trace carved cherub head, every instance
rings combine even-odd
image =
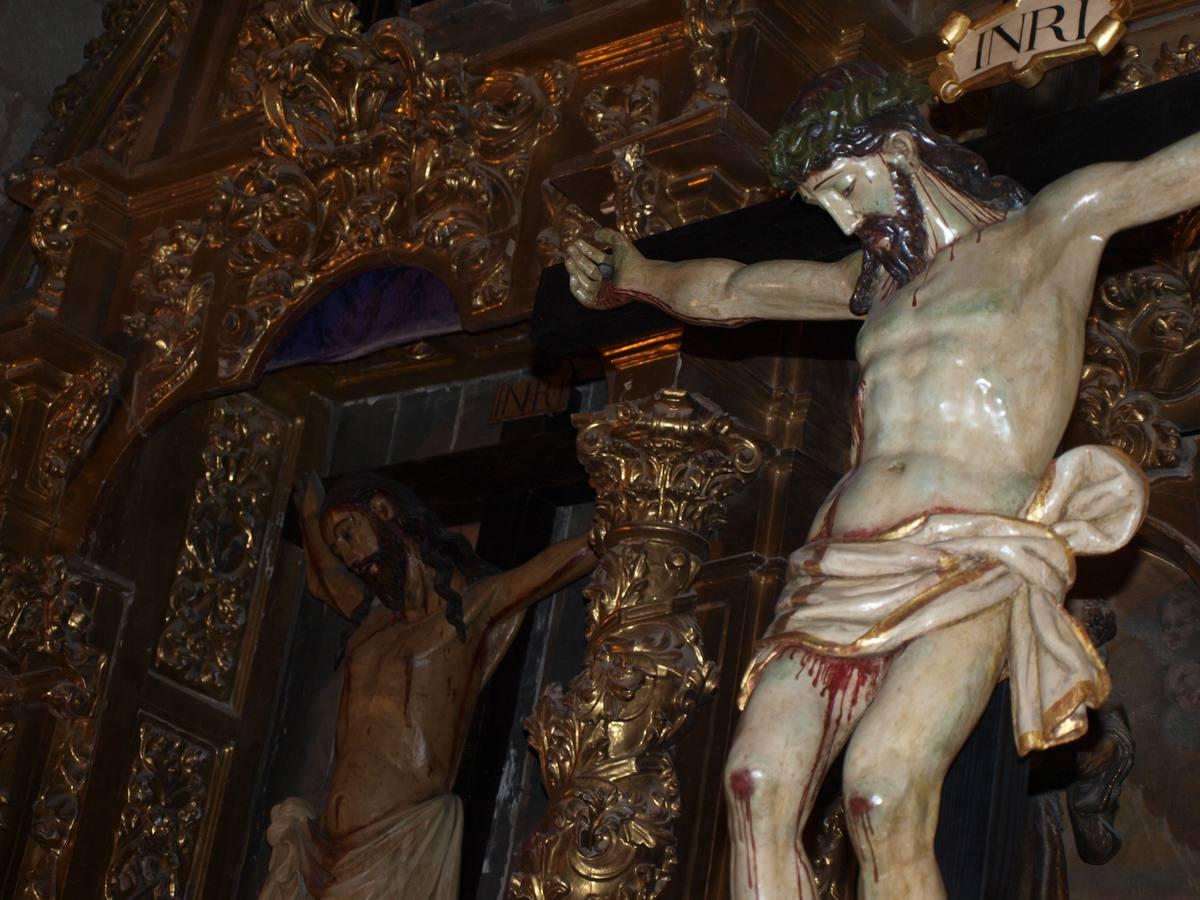
[[[328,546],[364,583],[371,594],[389,608],[423,615],[437,605],[464,638],[463,599],[454,586],[455,573],[461,574],[468,583],[495,570],[477,555],[463,536],[445,529],[437,518],[413,493],[394,481],[370,473],[341,479],[328,491],[321,509],[321,534]]]
[[[827,211],[846,234],[857,234],[863,246],[864,266],[850,303],[853,312],[864,315],[874,298],[888,294],[920,273],[929,261],[922,202],[913,179],[925,173],[968,202],[1000,215],[1029,201],[1029,194],[1009,178],[991,176],[983,159],[960,144],[933,131],[918,108],[931,96],[927,87],[902,74],[888,73],[872,63],[858,62],[833,67],[817,76],[801,90],[771,141],[768,153],[773,184],[792,189]]]

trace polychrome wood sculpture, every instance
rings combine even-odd
[[[515,638],[524,608],[588,573],[597,564],[586,535],[554,545],[521,566],[499,574],[478,557],[463,537],[444,530],[430,511],[401,486],[378,477],[366,476],[340,481],[324,500],[318,479],[310,473],[299,493],[310,592],[359,625],[347,643],[333,771],[324,812],[318,824],[308,803],[295,797],[274,807],[268,837],[274,851],[262,898],[344,897],[359,900],[405,897],[458,898],[462,816],[460,801],[451,792],[478,693]]]
[[[731,887],[736,898],[815,898],[812,870],[798,840],[821,781],[843,746],[848,827],[862,868],[861,895],[870,899],[946,896],[932,850],[943,775],[1006,671],[1011,680],[1015,737],[1021,754],[1073,740],[1086,729],[1086,708],[1101,705],[1109,691],[1109,676],[1090,642],[1062,607],[1074,574],[1073,555],[1110,553],[1131,539],[1146,512],[1146,490],[1140,470],[1119,451],[1089,445],[1054,458],[1079,390],[1086,321],[1101,251],[1114,233],[1200,204],[1200,136],[1190,137],[1140,162],[1099,164],[1067,175],[1032,198],[1010,179],[990,176],[981,158],[931,130],[917,108],[929,94],[922,86],[863,63],[824,72],[800,94],[770,146],[773,177],[827,211],[845,233],[859,236],[863,251],[831,264],[792,260],[747,265],[715,259],[670,263],[644,259],[624,236],[604,229],[595,236],[610,252],[580,240],[570,248],[570,281],[577,300],[603,309],[636,299],[655,304],[688,322],[729,326],[753,320],[866,318],[856,346],[861,375],[852,415],[853,464],[816,517],[807,545],[791,555],[788,582],[743,683],[744,712],[725,772],[734,850]]]

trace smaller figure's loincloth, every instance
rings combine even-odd
[[[323,833],[308,802],[293,797],[273,807],[266,839],[272,848],[269,873],[258,900],[308,900],[314,898],[345,900],[391,900],[404,897],[454,900],[458,898],[462,827],[461,801],[453,794],[444,794],[393,814],[333,840]]]
[[[1106,669],[1084,632],[1062,607],[1065,594],[1075,578],[1074,554],[1110,554],[1131,539],[1145,515],[1148,496],[1144,475],[1124,454],[1106,447],[1086,446],[1071,450],[1056,460],[1018,518],[991,514],[934,514],[916,519],[872,539],[821,539],[791,554],[786,584],[777,603],[775,620],[761,639],[743,680],[738,705],[743,707],[763,670],[780,656],[799,647],[828,656],[854,658],[891,655],[915,638],[967,619],[1001,603],[1009,604],[1008,667],[1012,688],[1014,729],[1020,754],[1070,741],[1086,730],[1086,708],[1102,705],[1111,687]]]

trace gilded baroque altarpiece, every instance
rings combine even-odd
[[[915,36],[894,19],[822,3],[623,0],[619,17],[602,2],[503,14],[488,30],[439,2],[364,28],[351,4],[334,0],[111,0],[82,70],[55,95],[53,120],[11,178],[0,266],[0,484],[0,836],[6,897],[232,897],[264,741],[300,592],[299,556],[281,535],[290,486],[302,468],[328,470],[327,447],[338,405],[388,390],[429,385],[526,366],[533,352],[526,328],[541,267],[558,261],[564,244],[600,223],[642,238],[770,198],[760,152],[798,82],[824,66],[862,56],[920,75],[932,67],[937,41]],[[638,399],[674,382],[694,395],[670,394],[651,415],[666,441],[646,450],[648,470],[679,450],[677,423],[693,415],[709,440],[726,425],[693,396],[708,395],[750,427],[728,477],[758,482],[730,503],[728,534],[710,548],[696,539],[716,509],[649,523],[622,509],[596,525],[611,555],[591,592],[593,641],[576,693],[543,701],[530,724],[554,803],[570,803],[558,735],[627,629],[659,669],[648,699],[687,711],[711,699],[677,753],[678,775],[665,752],[685,719],[653,726],[629,709],[602,722],[629,745],[623,759],[652,758],[663,802],[646,812],[659,850],[626,839],[623,863],[603,872],[569,865],[545,830],[519,873],[515,895],[535,897],[552,878],[603,881],[636,857],[642,895],[717,896],[726,879],[716,798],[720,757],[733,721],[731,686],[775,596],[785,556],[842,466],[849,427],[837,417],[851,384],[845,365],[797,358],[791,334],[750,334],[734,363],[700,339],[667,332],[604,353],[612,402]],[[1103,285],[1077,420],[1080,436],[1128,449],[1150,474],[1155,499],[1141,552],[1195,581],[1194,444],[1195,244],[1185,226],[1169,266]],[[279,340],[334,287],[372,268],[419,265],[450,287],[464,332],[390,352],[381,363],[263,377]],[[656,578],[641,625],[617,615],[648,558]],[[620,426],[597,418],[583,440],[621,441]],[[1135,5],[1135,16],[1170,11],[1162,1]]]

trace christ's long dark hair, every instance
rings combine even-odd
[[[433,569],[435,576],[435,590],[446,602],[446,618],[455,628],[462,640],[466,639],[463,598],[451,585],[455,569],[461,572],[469,583],[499,571],[477,554],[463,535],[445,529],[436,515],[409,490],[395,481],[373,473],[365,473],[341,478],[329,489],[322,506],[322,514],[335,507],[357,506],[369,509],[369,501],[378,494],[386,495],[396,507],[397,515],[392,523],[417,542],[422,560]]]

